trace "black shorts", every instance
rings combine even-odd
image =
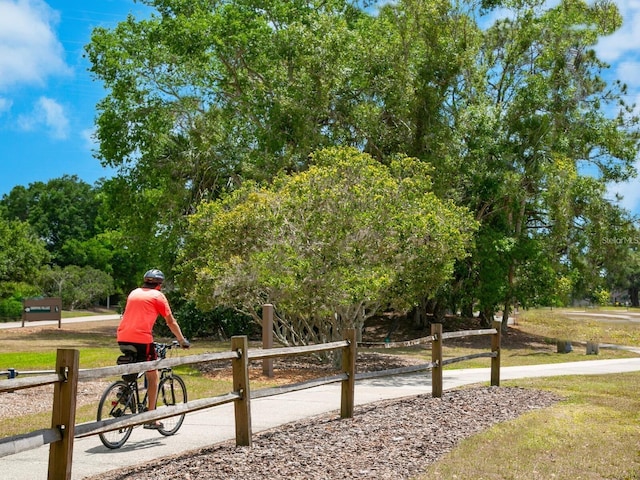
[[[155,347],[155,343],[145,344],[125,342],[118,342],[118,343],[123,354],[128,355],[132,353],[121,347],[126,346],[130,346],[136,348],[136,361],[141,362],[157,360],[157,353]]]

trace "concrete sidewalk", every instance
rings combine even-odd
[[[95,315],[70,318],[64,318],[60,321],[62,326],[73,323],[83,323],[99,321],[119,320],[121,316],[120,314],[108,314],[104,315]],[[48,320],[42,321],[29,321],[25,322],[25,327],[58,326],[58,321],[56,320],[52,321]],[[0,329],[7,329],[22,328],[22,321],[16,321],[14,322],[6,322],[0,323]]]
[[[107,450],[96,436],[75,440],[74,447],[72,479],[78,479],[115,469],[151,461],[157,458],[181,453],[229,440],[234,441],[235,435],[233,404],[228,404],[188,414],[180,431],[173,437],[162,437],[157,432],[136,428],[125,446],[117,450]],[[255,433],[305,418],[330,412],[339,415],[340,403],[340,384],[334,384],[271,397],[256,399],[251,402],[252,429]],[[501,380],[534,377],[592,374],[604,374],[640,371],[640,358],[627,359],[599,360],[532,366],[506,367],[501,368]],[[431,372],[360,381],[356,384],[355,399],[358,405],[384,400],[431,393]],[[47,478],[49,445],[40,448],[0,458],[0,477],[4,480],[38,480]],[[443,370],[444,390],[470,384],[489,384],[490,368]]]

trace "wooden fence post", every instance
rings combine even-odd
[[[274,308],[272,304],[264,304],[262,310],[262,345],[263,349],[269,349],[273,348],[273,326]],[[265,358],[262,361],[263,376],[264,375],[270,378],[274,377],[273,364],[273,358]]]
[[[341,390],[341,418],[352,418],[354,411],[355,381],[357,348],[356,333],[355,329],[347,329],[345,333],[345,338],[350,344],[342,349],[342,371],[347,374],[348,378],[342,381]]]
[[[443,329],[441,324],[435,323],[431,325],[431,335],[435,337],[432,343],[432,362],[434,365],[432,369],[432,398],[441,398],[443,389],[442,356],[442,335]]]
[[[51,443],[49,451],[48,480],[70,480],[72,467],[74,434],[75,434],[75,421],[79,364],[79,350],[57,349],[56,372],[65,377],[65,381],[55,383],[51,427],[59,429],[62,434],[61,440]]]
[[[502,322],[499,320],[493,320],[493,328],[496,329],[497,333],[492,335],[491,350],[496,353],[496,356],[491,358],[491,386],[500,386],[500,366],[501,344],[501,336]]]
[[[248,341],[246,336],[235,336],[231,338],[231,350],[240,352],[240,358],[232,359],[233,387],[233,391],[240,392],[241,398],[234,400],[236,436],[236,446],[252,446],[250,398],[250,391],[248,367]]]

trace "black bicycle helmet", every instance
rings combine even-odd
[[[144,283],[153,284],[162,284],[165,278],[163,272],[157,269],[152,269],[147,271],[144,275]]]

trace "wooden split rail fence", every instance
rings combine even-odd
[[[236,446],[251,446],[252,440],[250,400],[340,382],[341,386],[341,418],[351,418],[354,412],[355,384],[357,380],[432,370],[432,396],[442,397],[442,367],[447,364],[479,357],[491,357],[491,385],[499,386],[500,352],[500,322],[496,322],[493,329],[442,333],[442,324],[433,324],[431,336],[415,340],[411,344],[432,343],[432,361],[426,364],[374,372],[356,373],[357,344],[355,330],[347,330],[344,340],[316,345],[267,349],[249,349],[247,337],[241,336],[231,338],[231,351],[189,356],[101,368],[79,370],[79,350],[58,349],[55,371],[49,374],[19,378],[14,375],[5,380],[0,380],[0,394],[21,389],[54,384],[51,428],[39,430],[22,435],[0,438],[0,458],[49,444],[48,479],[71,479],[74,438],[79,438],[208,408],[234,401]],[[182,365],[215,361],[228,360],[232,361],[233,391],[220,396],[189,401],[183,404],[120,418],[110,419],[75,425],[75,419],[78,382]],[[264,363],[274,358],[317,353],[331,350],[342,350],[342,370],[339,374],[298,383],[251,392],[248,373],[249,361],[262,359]],[[442,358],[442,344],[445,339],[472,335],[492,335],[491,351],[446,360]],[[407,341],[394,344],[383,344],[387,347],[405,345]],[[364,346],[379,346],[376,344],[360,344]]]

